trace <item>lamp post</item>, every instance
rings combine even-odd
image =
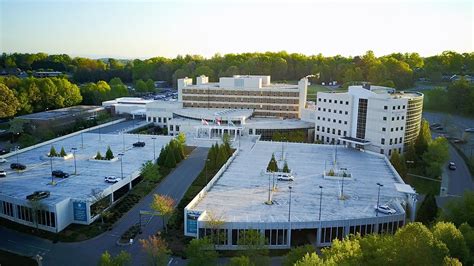
[[[344,185],[345,171],[342,177],[341,192],[341,199],[344,200],[344,192],[343,194],[344,190]]]
[[[19,154],[18,150],[19,152],[20,146],[16,146],[15,148],[16,154],[16,161],[18,165],[19,161],[19,155],[17,154]]]
[[[84,147],[83,134],[83,132],[81,132],[81,149],[85,148]]]
[[[383,188],[383,185],[379,183],[377,183],[378,187],[378,191],[377,202],[376,208],[377,206],[376,213],[377,218],[378,216],[379,200],[380,196],[380,190],[382,186]]]
[[[268,175],[268,199],[267,204],[271,204],[271,175]]]
[[[123,153],[119,153],[118,156],[120,157],[121,167],[121,179],[123,179],[123,155],[124,155]]]
[[[319,208],[319,219],[317,220],[321,221],[321,217],[322,203],[322,196],[323,186],[320,185],[319,187],[320,189],[320,193]]]
[[[122,140],[123,148],[123,152],[125,152],[125,134],[126,133],[122,132]]]
[[[288,218],[289,227],[288,236],[288,246],[291,246],[291,202],[292,198],[291,196],[292,190],[292,186],[289,186],[289,201]]]
[[[154,163],[156,163],[156,156],[155,143],[156,137],[152,137],[153,143],[153,149],[154,159]]]
[[[51,155],[50,160],[51,176],[51,183],[53,186],[54,182],[53,169],[53,159]]]
[[[74,165],[74,175],[78,174],[77,173],[76,157],[76,154],[77,148],[73,147],[74,148],[71,148],[72,153],[73,151]]]
[[[101,127],[98,128],[99,132],[99,141],[101,141]]]

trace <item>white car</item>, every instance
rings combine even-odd
[[[0,158],[0,163],[6,163],[7,161],[5,158],[1,157]]]
[[[466,130],[465,128],[465,132],[474,133],[474,128],[467,128]]]
[[[122,179],[115,176],[106,176],[105,178],[105,182],[110,183],[116,183]]]
[[[396,210],[391,208],[387,205],[380,205],[378,206],[379,207],[375,206],[376,211],[379,212],[386,214],[395,214],[396,212]]]
[[[294,177],[291,174],[287,173],[281,173],[277,175],[277,180],[282,181],[294,181]]]
[[[6,171],[2,169],[0,169],[0,177],[6,177],[7,175]]]

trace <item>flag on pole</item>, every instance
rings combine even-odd
[[[216,124],[220,126],[221,124],[221,122],[219,118],[216,118]]]
[[[204,119],[201,120],[201,121],[203,125],[209,125],[209,123]]]

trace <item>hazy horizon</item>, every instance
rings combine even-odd
[[[473,3],[469,1],[388,1],[381,3],[376,1],[352,2],[347,0],[331,2],[321,0],[316,2],[300,1],[292,2],[263,0],[254,2],[182,1],[115,1],[22,1],[0,0],[0,27],[1,31],[0,52],[63,54],[93,58],[143,59],[160,56],[170,58],[180,55],[200,55],[209,58],[216,54],[283,51],[308,55],[322,54],[326,56],[358,56],[371,49],[378,56],[394,53],[416,52],[425,57],[449,50],[461,53],[473,51]]]

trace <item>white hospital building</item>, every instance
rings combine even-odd
[[[322,143],[331,144],[344,144],[361,148],[390,156],[395,149],[401,153],[406,145],[415,140],[419,132],[421,122],[423,101],[423,94],[415,92],[397,92],[391,88],[376,86],[365,85],[361,86],[350,86],[348,92],[341,93],[335,92],[321,92],[317,93],[317,99],[315,140]]]

